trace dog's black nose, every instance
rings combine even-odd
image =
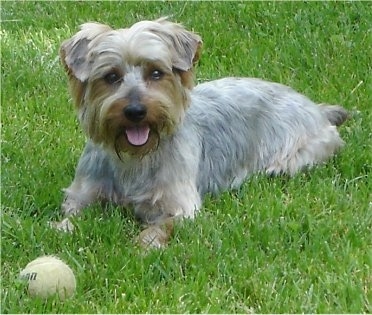
[[[147,110],[145,106],[137,103],[138,104],[131,104],[127,106],[124,110],[124,114],[127,119],[133,122],[139,122],[144,119],[147,113]]]

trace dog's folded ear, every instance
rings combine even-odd
[[[111,30],[109,26],[103,24],[95,23],[86,23],[81,26],[81,30],[77,33],[71,38],[63,42],[60,48],[60,57],[65,68],[68,73],[78,79],[79,81],[84,82],[86,81],[89,75],[90,70],[88,57],[89,53],[89,44],[101,35]]]
[[[200,57],[202,45],[202,40],[200,36],[196,34],[185,29],[182,25],[168,21],[165,17],[154,21],[160,23],[163,27],[151,30],[163,39],[168,45],[172,52],[172,62],[174,68],[183,71],[187,71],[191,70]]]

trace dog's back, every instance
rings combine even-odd
[[[341,106],[317,105],[301,94],[286,86],[257,79],[244,78],[226,78],[198,85],[192,92],[192,104],[187,115],[187,122],[195,126],[202,144],[202,155],[199,170],[199,189],[202,194],[208,192],[216,192],[232,187],[237,187],[250,174],[256,171],[261,171],[274,174],[285,173],[292,175],[300,169],[324,160],[331,156],[343,143],[334,125],[340,125],[347,117],[347,112]]]

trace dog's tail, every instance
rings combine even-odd
[[[332,125],[339,126],[345,122],[349,117],[349,112],[341,106],[337,105],[320,104],[320,108]]]

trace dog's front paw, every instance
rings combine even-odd
[[[49,222],[49,226],[55,229],[65,232],[72,232],[74,229],[75,228],[73,224],[69,219],[70,218],[66,218],[59,222]]]
[[[61,207],[61,208],[63,215],[68,216],[75,215],[79,214],[83,206],[82,203],[81,203],[76,200],[72,198],[66,197],[66,198]]]
[[[137,241],[143,248],[148,249],[152,248],[157,249],[164,248],[167,244],[170,238],[173,233],[174,225],[174,218],[169,218],[160,224],[152,225],[149,226],[138,235]]]
[[[142,247],[146,249],[153,248],[159,249],[165,247],[169,239],[169,235],[163,230],[162,230],[160,226],[150,226],[144,230],[140,233],[137,239],[138,242],[141,246]]]

